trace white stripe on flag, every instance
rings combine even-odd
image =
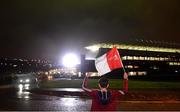
[[[103,75],[111,71],[107,62],[107,58],[105,53],[104,55],[103,55],[95,60],[95,65],[97,70],[99,74],[99,75]]]

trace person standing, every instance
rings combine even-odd
[[[92,99],[91,111],[116,111],[117,109],[117,101],[121,96],[126,94],[128,91],[128,76],[126,72],[125,72],[123,76],[123,90],[116,90],[108,89],[109,85],[109,82],[107,78],[103,77],[99,79],[98,83],[99,89],[90,89],[87,87],[88,83],[88,80],[89,74],[86,74],[85,78],[84,79],[82,84],[82,88]]]

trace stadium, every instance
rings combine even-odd
[[[95,63],[94,65],[95,58],[100,56],[107,52],[109,50],[113,47],[117,47],[118,50],[125,68],[128,73],[129,76],[144,77],[142,76],[149,77],[162,77],[163,76],[167,78],[173,76],[173,79],[178,77],[179,79],[180,71],[180,49],[179,44],[164,43],[158,42],[152,42],[154,41],[147,43],[143,42],[134,44],[135,43],[131,44],[124,43],[116,44],[100,43],[85,47],[89,53],[90,52],[96,54],[96,56],[94,59],[88,59],[87,56],[83,55],[81,57],[81,72],[91,72],[94,76],[98,76],[97,72],[95,68]]]

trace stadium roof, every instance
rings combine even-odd
[[[178,53],[180,53],[180,49],[178,48],[173,48],[163,47],[159,47],[147,46],[139,45],[123,44],[113,44],[107,43],[109,44],[105,43],[98,43],[100,44],[96,44],[89,46],[85,47],[85,48],[94,52],[94,51],[98,51],[100,47],[101,48],[108,48],[117,47],[119,49],[125,49],[132,50],[147,51],[162,52]]]

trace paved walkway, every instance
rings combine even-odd
[[[84,92],[82,89],[78,88],[45,88],[40,90],[51,91],[60,91],[73,92]]]
[[[121,101],[151,101],[155,101],[154,104],[156,101],[160,101],[158,103],[162,102],[163,103],[177,103],[175,102],[179,103],[180,101],[180,91],[174,90],[142,90],[130,90],[127,95],[122,96]],[[87,94],[81,89],[79,88],[49,88],[51,89],[45,88],[42,88],[38,89],[34,89],[30,90],[30,92],[38,94],[50,95],[55,96],[64,96],[68,95],[74,97],[84,97],[88,98]]]
[[[133,101],[134,103],[138,103],[138,101],[146,101],[154,103],[179,103],[180,101],[180,90],[152,90],[148,89],[146,90],[129,90],[128,94],[122,96],[121,101],[128,101],[132,102]],[[84,97],[89,98],[85,92],[80,88],[35,88],[37,89],[25,90],[32,93],[45,95],[58,96],[65,96],[80,97]],[[0,89],[5,89],[14,88],[14,86],[12,85],[2,85],[4,86],[0,86]]]
[[[43,88],[28,90],[32,93],[25,94],[27,91],[20,93],[19,94],[18,89],[14,88],[10,88],[10,90],[8,87],[12,87],[10,86],[5,86],[1,88],[5,88],[6,87],[9,89],[1,89],[0,96],[1,96],[1,100],[4,98],[0,106],[0,109],[9,110],[47,110],[52,110],[77,111],[90,110],[91,102],[91,98],[87,96],[87,95],[82,89],[78,88],[54,88],[48,89]],[[162,111],[163,110],[169,111],[173,110],[180,110],[180,98],[179,91],[171,90],[173,91],[164,91],[150,90],[146,91],[142,90],[130,90],[126,95],[122,96],[118,102],[119,102],[118,110],[131,111],[137,110],[141,111],[145,111],[149,110],[151,111],[158,110]],[[20,98],[20,100],[15,99],[18,95],[18,99]],[[20,97],[19,97],[20,94],[24,95]],[[18,94],[15,92],[17,90]]]

